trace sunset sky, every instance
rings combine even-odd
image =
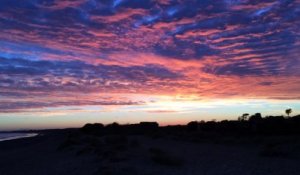
[[[263,116],[268,115],[284,115],[284,109],[293,108],[293,115],[300,114],[300,0],[129,0],[0,0],[0,130],[50,128],[78,127],[88,122],[110,123],[115,121],[121,123],[134,123],[142,121],[158,121],[161,125],[176,124],[184,124],[192,120],[213,120],[236,119],[240,114],[261,112]]]

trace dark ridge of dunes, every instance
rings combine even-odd
[[[227,121],[190,122],[186,125],[167,126],[161,127],[155,122],[143,122],[136,124],[120,125],[116,123],[105,125],[98,123],[85,125],[81,128],[75,129],[33,131],[41,135],[37,137],[0,142],[0,175],[17,175],[21,173],[25,175],[48,175],[52,174],[89,175],[103,174],[108,175],[151,175],[158,174],[167,175],[204,174],[211,175],[220,174],[271,175],[298,175],[300,171],[300,116],[288,117],[276,116],[262,117],[256,114],[246,119],[235,121]]]

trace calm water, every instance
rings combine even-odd
[[[39,135],[35,133],[0,133],[0,141],[4,141],[9,140],[17,139],[29,137],[33,137]]]

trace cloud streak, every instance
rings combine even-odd
[[[177,94],[192,95],[201,98],[254,98],[277,99],[294,99],[299,97],[300,55],[300,0],[280,0],[260,1],[238,0],[204,1],[132,0],[116,0],[110,1],[88,0],[29,0],[22,2],[15,0],[2,0],[0,6],[0,112],[7,112],[20,111],[30,108],[82,105],[132,105],[139,104],[132,98],[117,102],[113,98],[111,102],[92,99],[92,94],[97,93],[118,94],[139,94],[147,98],[153,95],[167,95],[172,96]],[[75,94],[85,94],[90,101],[78,99],[77,101],[71,98]],[[47,98],[53,99],[51,103],[46,102]],[[37,99],[43,99],[39,104]]]

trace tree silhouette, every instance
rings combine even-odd
[[[286,109],[285,112],[288,116],[292,113],[292,109],[290,108],[288,109]]]
[[[246,121],[249,115],[248,113],[244,113],[242,116],[238,117],[238,120],[241,121]]]
[[[261,113],[255,113],[255,114],[250,116],[249,119],[250,122],[257,122],[262,120],[262,118]]]

